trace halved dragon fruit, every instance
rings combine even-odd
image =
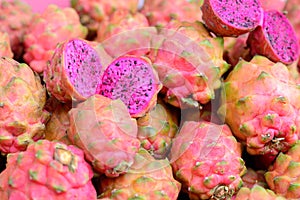
[[[285,15],[280,12],[276,10],[269,10],[264,12],[264,17],[263,24],[250,33],[247,42],[251,50],[252,55],[258,54],[263,55],[267,57],[274,62],[278,62],[279,61],[285,64],[290,64],[298,58],[299,54],[299,46],[296,34],[294,29],[290,23]]]
[[[63,102],[78,101],[82,101],[96,93],[96,88],[98,84],[100,75],[102,71],[103,58],[101,54],[97,50],[97,43],[90,42],[82,39],[71,39],[59,44],[51,60],[44,73],[44,77],[47,87],[48,91],[59,100]]]
[[[156,105],[157,95],[162,87],[162,85],[159,80],[157,73],[153,68],[150,60],[144,57],[134,56],[125,55],[118,58],[113,61],[107,68],[104,72],[100,83],[97,88],[97,93],[112,99],[120,99],[124,102],[128,109],[132,117],[141,117]]]
[[[202,18],[206,25],[211,31],[217,35],[222,36],[237,36],[245,33],[250,31],[254,29],[261,23],[263,10],[261,4],[259,0],[240,0],[236,1],[220,0],[205,0],[201,8],[202,12]]]

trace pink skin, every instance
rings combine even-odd
[[[46,8],[49,4],[55,4],[62,8],[66,7],[70,7],[70,1],[68,0],[44,0],[40,1],[34,0],[23,0],[23,2],[25,2],[29,4],[34,12],[42,13]]]

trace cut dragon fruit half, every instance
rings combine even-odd
[[[70,81],[75,88],[81,95],[87,98],[88,97],[95,94],[102,68],[101,62],[96,50],[93,48],[83,40],[75,39],[69,41],[66,45],[64,55],[64,64],[67,75]]]
[[[144,115],[148,111],[155,106],[158,93],[162,86],[159,81],[158,76],[156,72],[153,68],[150,60],[143,57],[133,56],[125,55],[127,56],[122,56],[114,60],[107,68],[104,72],[102,78],[101,84],[99,84],[97,89],[97,93],[112,99],[120,99],[124,102],[128,109],[132,117],[139,117]]]

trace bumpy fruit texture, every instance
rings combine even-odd
[[[152,154],[156,159],[160,159],[165,158],[171,146],[171,142],[177,133],[178,129],[178,121],[175,117],[174,113],[172,113],[170,108],[162,102],[158,102],[156,106],[143,117],[137,119],[138,133],[137,137],[141,142],[141,146]]]
[[[136,120],[131,118],[127,108],[123,102],[119,99],[115,101],[100,95],[95,95],[90,97],[85,101],[79,104],[76,108],[72,108],[69,112],[70,118],[70,128],[67,132],[68,136],[72,143],[84,150],[87,160],[91,162],[94,168],[97,172],[102,173],[110,177],[115,177],[127,172],[128,168],[133,164],[134,157],[140,147],[140,143],[137,137],[137,125]]]
[[[40,140],[35,143],[31,143],[28,147],[26,151],[22,152],[14,153],[8,155],[6,168],[0,175],[0,199],[5,200],[45,199],[54,200],[70,200],[85,199],[96,200],[96,192],[91,181],[93,174],[91,167],[84,159],[84,155],[82,151],[74,146],[68,146],[64,144],[56,142],[51,142],[47,140]]]
[[[10,42],[14,56],[15,59],[20,59],[22,56],[24,52],[24,45],[23,43],[26,30],[30,24],[33,16],[33,13],[31,7],[27,4],[20,0],[1,0],[0,5],[0,25],[1,23],[0,30],[2,32],[7,32],[9,36]]]
[[[238,192],[232,199],[233,200],[256,200],[260,199],[269,200],[285,200],[287,199],[283,197],[275,194],[272,190],[268,189],[266,189],[263,187],[259,185],[254,185],[252,188],[242,187]]]
[[[260,0],[262,8],[265,10],[273,10],[284,11],[285,9],[285,7],[287,3],[288,2],[291,0],[275,0],[271,1],[267,0]]]
[[[202,4],[203,0],[195,0],[191,1],[187,0],[175,0],[171,1],[167,0],[145,0],[144,6],[143,7],[141,11],[148,19],[151,26],[165,27],[171,20],[175,20],[191,22],[197,21],[202,19],[202,14],[200,9],[199,9]]]
[[[300,158],[299,160],[300,148],[300,144],[298,141],[294,146],[290,148],[286,154],[280,153],[276,159],[275,163],[270,167],[268,173],[267,171],[265,175],[266,181],[268,185],[274,192],[287,198],[300,199],[299,181],[300,173],[299,175]]]
[[[69,117],[68,113],[71,108],[71,104],[63,104],[53,97],[50,97],[47,101],[45,107],[46,110],[51,113],[51,117],[50,118],[46,124],[45,137],[45,139],[52,141],[54,141],[53,140],[62,142],[66,144],[71,144],[67,136],[67,131],[70,125]]]
[[[259,25],[260,25],[262,21],[263,11],[261,4],[259,0],[251,0],[229,1],[209,0],[205,0],[201,8],[203,14],[202,18],[209,30],[210,30],[215,34],[221,36],[231,36],[235,37],[253,30]]]
[[[228,64],[222,59],[223,53],[223,42],[222,38],[212,38],[201,22],[190,23],[188,22],[174,22],[168,25],[168,29],[162,29],[159,35],[153,38],[153,49],[149,56],[152,60],[155,68],[158,72],[159,78],[166,90],[164,90],[165,98],[167,102],[177,107],[197,107],[199,103],[205,104],[214,98],[214,89],[220,88],[220,77],[228,68]]]
[[[79,17],[75,10],[71,8],[60,8],[53,4],[52,4],[47,7],[43,13],[34,15],[32,20],[28,28],[24,37],[25,50],[24,59],[35,72],[42,73],[46,67],[47,63],[51,58],[53,54],[57,44],[66,40],[74,38],[85,38],[87,34],[87,28],[82,25],[79,20]]]
[[[133,13],[137,12],[138,6],[138,0],[128,0],[124,1],[114,0],[88,0],[90,1],[82,0],[71,0],[71,6],[79,13],[81,22],[86,26],[87,26],[90,31],[96,31],[98,28],[100,23],[112,14],[114,11],[119,10],[126,9]]]
[[[124,199],[139,199],[172,200],[176,200],[180,191],[181,184],[175,180],[172,173],[172,169],[168,160],[167,159],[161,160],[156,160],[145,150],[141,148],[135,158],[134,164],[132,165],[127,173],[116,178],[104,178],[100,180],[100,197],[102,198],[106,197],[113,200]]]
[[[18,62],[12,59],[1,56],[0,61],[0,135],[0,151],[3,153],[7,153],[25,150],[29,142],[35,141],[43,137],[45,128],[44,123],[50,115],[42,110],[46,100],[46,94],[45,89],[42,85],[39,78],[26,64]]]
[[[106,55],[104,51],[99,55],[97,48],[100,47],[97,43],[91,42],[81,39],[71,39],[63,42],[58,45],[52,58],[51,59],[50,63],[46,68],[44,72],[44,80],[46,84],[48,91],[59,100],[63,102],[82,101],[91,96],[95,94],[97,85],[101,79],[100,80],[100,75],[102,71],[102,64],[104,59],[106,59]]]
[[[11,49],[10,41],[9,36],[7,32],[1,32],[0,30],[0,56],[4,56],[6,57],[13,58],[13,53]]]
[[[254,55],[258,54],[263,55],[267,57],[271,60],[275,62],[279,61],[285,64],[290,64],[298,59],[299,55],[299,45],[295,31],[285,15],[280,12],[276,10],[269,10],[264,12],[264,14],[262,26],[258,26],[255,30],[250,33],[248,38],[247,43],[251,50],[251,54]]]
[[[240,61],[229,75],[225,81],[224,92],[225,96],[223,100],[224,104],[220,107],[220,112],[225,118],[227,124],[231,127],[233,134],[239,138],[246,145],[248,153],[253,155],[266,154],[276,155],[281,151],[285,151],[294,143],[298,140],[300,123],[299,112],[300,106],[299,102],[300,94],[300,89],[290,76],[287,67],[280,62],[274,63],[265,57],[261,56],[255,56],[250,62]]]
[[[97,89],[97,93],[105,96],[112,99],[119,99],[123,101],[127,107],[131,116],[134,117],[141,117],[145,115],[150,110],[155,107],[157,99],[157,95],[160,90],[162,86],[158,78],[157,72],[153,69],[152,64],[150,60],[146,58],[137,56],[128,56],[122,56],[114,60],[106,69],[103,74],[102,79]]]
[[[267,183],[266,183],[264,175],[267,172],[264,170],[255,170],[251,168],[248,167],[246,173],[241,177],[243,182],[243,187],[252,188],[256,185],[258,185],[264,188],[268,188]]]
[[[238,143],[227,125],[218,125],[207,122],[198,122],[188,121],[183,124],[180,131],[175,138],[173,142],[170,154],[170,160],[176,179],[182,182],[183,190],[189,194],[190,199],[223,199],[230,198],[242,185],[241,177],[245,172],[246,169],[242,158],[241,157],[241,145]]]

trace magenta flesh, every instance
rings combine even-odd
[[[98,93],[112,99],[120,99],[124,102],[128,109],[131,115],[139,113],[145,109],[151,100],[153,96],[157,89],[156,85],[155,87],[156,82],[152,67],[150,63],[143,59],[136,57],[129,56],[125,56],[117,59],[106,69],[103,75],[101,85],[99,86]]]
[[[88,44],[82,40],[74,39],[67,43],[65,49],[64,55],[65,65],[65,69],[67,72],[68,78],[75,88],[82,96],[87,97],[91,96],[96,93],[96,89],[98,84],[101,71],[102,67],[100,60],[100,58],[97,53],[95,49]]]

